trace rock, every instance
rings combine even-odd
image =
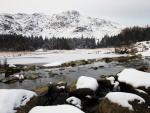
[[[77,107],[81,109],[82,108],[81,105],[81,100],[78,98],[74,97],[70,97],[65,101],[68,103]]]
[[[45,94],[41,96],[39,100],[40,100],[40,103],[45,106],[46,105],[52,105],[65,104],[66,102],[66,100],[69,96],[68,89],[64,88],[65,87],[61,88],[58,88],[56,84],[50,84],[48,88],[48,92]],[[60,85],[59,87],[61,87]]]
[[[67,82],[65,81],[60,81],[62,82],[58,82],[56,85],[57,89],[66,89],[67,87]]]
[[[76,90],[76,86],[77,80],[76,80],[74,81],[73,81],[71,85],[69,87],[69,91],[72,92]]]
[[[8,78],[4,78],[2,81],[3,83],[10,84],[14,83],[19,81],[20,82],[24,81],[22,79],[20,80],[19,78],[15,77],[6,77]]]
[[[98,113],[98,112],[99,98],[97,97],[93,97],[89,98],[86,98],[82,99],[82,108],[84,112],[85,110],[85,113]]]
[[[93,60],[76,60],[78,61],[73,61],[66,63],[65,63],[60,66],[65,67],[73,66],[72,67],[83,65],[89,64],[95,61]]]
[[[113,61],[113,58],[105,58],[101,59],[103,60],[107,63],[109,63]]]
[[[120,87],[121,91],[133,91],[136,87],[136,89],[140,89],[146,92],[150,95],[150,81],[149,83],[150,77],[150,73],[139,71],[135,69],[129,68],[130,69],[125,69],[121,72],[117,74],[118,76],[118,80],[120,83]]]
[[[106,78],[102,78],[98,79],[98,82],[99,86],[97,91],[97,95],[100,97],[104,97],[108,92],[113,91],[114,85],[111,84],[111,81],[106,79],[107,77]]]
[[[137,101],[131,102],[130,103],[132,104],[134,111],[130,110],[127,108],[121,106],[115,103],[113,103],[106,98],[105,98],[100,102],[99,107],[99,113],[150,113],[150,109],[146,108],[148,107],[143,104],[137,104]]]
[[[138,95],[145,99],[146,103],[146,104],[150,106],[150,91],[149,93],[150,89],[150,88],[148,89],[143,88],[145,87],[140,87],[135,89],[134,87],[126,83],[122,82],[119,83],[120,89],[120,91],[123,92],[133,93]],[[138,89],[146,93],[148,94],[145,94],[136,90],[137,89]]]
[[[35,80],[41,77],[37,74],[33,74],[25,77],[27,78],[25,79],[31,80]]]
[[[45,86],[41,86],[34,89],[32,90],[35,92],[39,95],[43,95],[47,93],[48,91],[48,86],[47,85]]]
[[[85,88],[92,89],[90,90],[96,91],[98,87],[98,83],[96,79],[92,77],[84,76],[80,76],[77,81],[76,85],[76,89],[80,89]]]
[[[74,96],[81,99],[86,97],[87,96],[94,96],[95,94],[96,93],[92,90],[88,88],[83,88],[81,89],[77,89],[70,92],[70,96]]]
[[[124,47],[116,48],[115,49],[115,53],[122,54],[134,54],[138,52],[138,50],[137,49],[130,46],[122,46]]]
[[[140,55],[133,55],[131,56],[123,56],[115,58],[114,57],[114,61],[122,62],[126,62],[134,59],[141,59],[143,57]]]
[[[97,67],[92,67],[89,69],[97,70],[99,68]]]
[[[150,109],[149,109],[147,104],[146,104],[144,99],[141,97],[137,95],[132,93],[116,92],[111,92],[107,94],[100,103],[99,106],[99,113],[149,113],[150,111]]]
[[[27,102],[25,106],[20,106],[22,107],[15,109],[18,111],[15,113],[28,113],[33,107],[38,106],[40,105],[39,101],[38,96],[37,97],[33,97],[29,102]]]
[[[137,69],[137,70],[145,72],[147,72],[148,68],[148,66],[142,66]]]

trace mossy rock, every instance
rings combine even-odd
[[[39,95],[42,95],[47,93],[48,91],[48,85],[44,85],[46,86],[41,86],[34,89],[32,90],[35,92]]]
[[[92,60],[76,60],[78,61],[73,61],[66,63],[65,63],[60,66],[65,67],[73,66],[72,67],[83,65],[86,65],[92,63]]]
[[[18,73],[22,71],[23,71],[23,69],[15,67],[8,67],[4,69],[5,71],[5,76],[8,77],[11,75],[16,74],[14,73]]]
[[[27,77],[26,78],[26,79],[31,80],[35,80],[41,77],[36,74],[33,74]]]
[[[61,81],[56,84],[58,86],[63,86],[67,87],[67,81],[63,80],[65,81]]]
[[[124,56],[116,58],[116,61],[121,62],[125,62],[135,59],[141,59],[142,57],[140,54],[138,55],[128,56]]]
[[[99,104],[99,113],[150,113],[150,112],[146,105],[142,104],[138,104],[138,101],[136,100],[132,102],[128,102],[133,106],[133,110],[131,110],[127,109],[129,108],[123,107],[115,103],[110,102],[107,98],[104,98]]]
[[[113,61],[113,58],[105,58],[101,59],[103,60],[107,63],[109,63]]]
[[[36,66],[34,65],[27,65],[29,66],[25,66],[24,69],[26,71],[35,71],[36,70]]]
[[[60,74],[54,73],[51,71],[49,73],[49,77],[54,77],[59,75]]]
[[[27,113],[34,107],[39,105],[38,100],[38,95],[37,97],[33,97],[29,102],[27,102],[25,106],[21,106],[20,108],[16,108],[17,112],[15,113]]]
[[[71,92],[76,90],[76,86],[77,80],[73,81],[69,88],[70,93]]]

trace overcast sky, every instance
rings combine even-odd
[[[76,10],[80,12],[83,15],[101,18],[114,21],[124,25],[137,25],[144,26],[148,24],[150,25],[150,0],[0,0],[0,13],[40,13],[51,14],[69,10]]]

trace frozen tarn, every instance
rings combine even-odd
[[[83,76],[79,77],[79,78],[77,82],[76,87],[77,89],[88,88],[94,91],[96,91],[98,87],[98,83],[96,79],[91,77]]]
[[[129,68],[130,69],[125,69],[121,72],[118,74],[118,80],[119,82],[123,82],[131,85],[134,87],[143,87],[147,88],[150,87],[150,73],[139,71],[135,69]]]
[[[27,102],[30,101],[31,98],[35,96],[37,96],[37,94],[31,91],[20,89],[9,89],[11,90],[7,89],[0,89],[0,112],[3,113],[14,113],[17,111],[13,109],[15,108],[19,108],[18,107],[26,105]]]
[[[117,104],[123,106],[121,107],[126,107],[130,109],[128,110],[133,110],[133,108],[131,104],[129,104],[129,102],[133,102],[135,100],[139,100],[138,104],[145,103],[145,100],[139,96],[135,94],[130,93],[116,92],[111,92],[109,93],[105,96],[108,100],[109,98],[109,102],[110,101]]]
[[[63,63],[69,62],[71,61],[82,60],[95,59],[100,58],[104,58],[109,57],[107,58],[116,57],[123,56],[121,55],[115,54],[111,52],[109,53],[110,54],[103,52],[107,50],[102,51],[104,50],[100,49],[83,49],[79,50],[79,49],[77,50],[69,50],[67,51],[63,50],[59,51],[53,50],[45,52],[33,52],[27,55],[18,56],[12,57],[14,56],[10,57],[7,57],[7,62],[12,65],[19,64],[37,64],[42,65],[47,67],[52,66],[58,66],[62,64]],[[1,61],[1,57],[0,59]]]
[[[78,108],[71,105],[58,105],[56,106],[39,106],[35,107],[32,109],[31,110],[29,113],[85,113],[79,109]]]

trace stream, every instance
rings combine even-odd
[[[102,62],[96,62],[91,64],[78,66],[74,67],[68,67],[54,68],[40,69],[36,69],[35,72],[39,74],[42,77],[35,80],[25,80],[21,82],[16,82],[11,84],[7,84],[0,82],[0,89],[26,89],[30,90],[35,88],[39,86],[46,85],[51,82],[67,81],[68,85],[72,83],[75,80],[79,78],[77,77],[83,76],[87,76],[91,77],[98,78],[103,75],[107,75],[105,76],[111,75],[115,75],[121,71],[126,68],[138,68],[142,66],[146,66],[150,67],[150,58],[148,57],[146,57],[142,59],[136,59],[126,62],[121,63],[117,62],[112,62],[108,63]],[[48,73],[54,73],[54,75],[52,76]],[[27,73],[29,74],[29,72],[24,72]]]

